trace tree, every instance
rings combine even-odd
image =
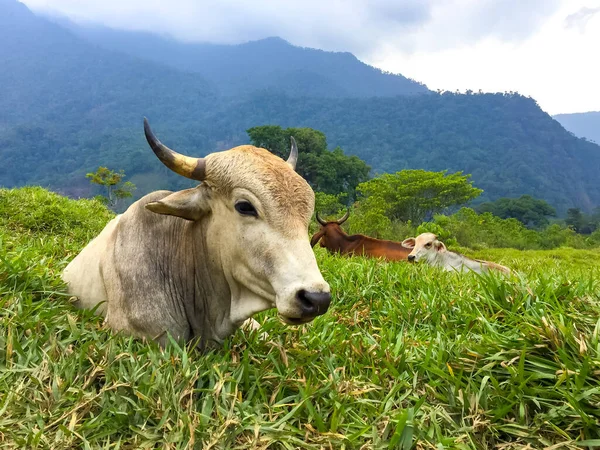
[[[442,212],[449,207],[465,203],[481,194],[482,190],[472,186],[469,175],[463,175],[461,171],[450,175],[447,171],[437,172],[430,172],[423,170],[404,170],[393,174],[384,174],[378,177],[358,185],[357,190],[361,198],[359,207],[365,209],[374,208],[378,209],[385,208],[384,214],[391,220],[410,221],[414,223],[419,223],[426,219],[430,219],[434,214]]]
[[[592,215],[583,214],[579,208],[570,208],[567,212],[567,216],[564,222],[577,233],[584,234],[590,234],[594,232],[598,226],[596,220],[598,217],[598,209],[596,209]]]
[[[475,209],[479,214],[487,212],[504,219],[510,218],[514,218],[518,220],[528,227],[533,228],[542,228],[549,223],[548,217],[552,216],[556,216],[556,210],[544,200],[537,199],[529,195],[524,195],[518,198],[501,198],[493,202],[487,202],[479,205]]]
[[[347,195],[343,193],[337,194],[328,194],[317,191],[315,194],[315,213],[319,213],[321,217],[332,216],[339,216],[346,208],[345,204]]]
[[[326,137],[322,132],[309,128],[291,128],[283,129],[279,126],[268,125],[251,128],[247,131],[253,145],[265,148],[278,156],[286,159],[289,153],[290,145],[290,136],[294,137],[298,145],[299,157],[296,169],[299,174],[304,177],[314,190],[329,194],[348,193],[350,199],[354,199],[356,186],[360,183],[367,180],[370,168],[367,164],[358,157],[345,155],[341,148],[337,147],[332,151],[328,151]]]
[[[102,166],[97,169],[96,172],[86,174],[86,178],[89,178],[91,183],[97,184],[105,187],[106,196],[99,196],[104,203],[111,208],[114,208],[121,199],[125,198],[132,197],[132,191],[136,189],[135,185],[129,181],[123,182],[125,175],[123,170],[116,172]]]
[[[592,232],[594,232],[600,229],[600,207],[595,207],[590,216],[588,216],[589,222],[590,227]]]
[[[276,155],[284,159],[286,159],[289,153],[290,145],[289,137],[287,140],[285,131],[279,125],[266,125],[264,126],[259,126],[248,129],[247,132],[250,138],[252,145],[267,149]],[[300,151],[300,145],[298,142],[298,137],[294,136],[299,146]],[[324,134],[322,139],[325,139]]]
[[[580,232],[584,225],[584,216],[579,208],[570,208],[567,212],[567,216],[564,222],[576,232]]]
[[[392,228],[392,223],[390,219],[386,214],[388,210],[386,202],[380,197],[374,196],[364,200],[356,202],[350,216],[350,220],[348,225],[351,233],[362,233],[372,237],[383,239],[384,238],[391,238],[388,235]]]

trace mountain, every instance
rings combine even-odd
[[[137,196],[154,189],[186,187],[190,182],[173,174],[159,164],[145,142],[142,130],[142,117],[147,115],[158,135],[168,146],[196,156],[248,142],[245,130],[256,125],[277,124],[287,127],[309,126],[326,132],[330,147],[341,146],[345,152],[358,155],[373,167],[375,173],[410,168],[472,172],[474,184],[485,190],[482,200],[529,194],[546,200],[561,212],[575,205],[589,210],[600,203],[600,147],[572,135],[538,107],[534,100],[515,94],[475,94],[431,93],[385,97],[330,97],[293,93],[278,88],[249,90],[239,95],[230,95],[235,89],[192,71],[176,70],[174,66],[104,48],[57,24],[37,16],[15,0],[0,0],[0,178],[0,186],[39,184],[76,196],[91,193],[85,174],[101,165],[123,170],[138,187]],[[332,80],[339,86],[345,86],[341,74]],[[275,46],[288,45],[275,40]]]
[[[197,73],[216,85],[222,95],[244,95],[250,92],[264,89],[293,96],[344,97],[363,97],[409,95],[427,93],[428,89],[422,84],[398,74],[385,73],[360,61],[352,53],[332,52],[294,46],[281,38],[273,37],[237,45],[222,45],[206,43],[184,43],[170,38],[149,33],[118,30],[98,25],[79,25],[66,18],[50,18],[89,42],[109,50],[115,50],[140,58],[168,65],[178,70]]]
[[[86,170],[112,159],[125,167],[136,165],[139,153],[146,157],[146,147],[142,139],[130,140],[132,128],[138,130],[141,116],[145,114],[161,122],[177,124],[188,119],[190,111],[210,108],[217,101],[214,86],[196,74],[183,73],[162,65],[94,47],[60,26],[35,16],[22,4],[14,0],[0,0],[0,126],[0,152],[3,162],[0,166],[0,185],[46,184],[52,186],[67,186],[74,184],[87,190]],[[209,145],[200,134],[193,138],[191,145]],[[108,136],[109,147],[104,145]]]
[[[567,114],[560,114],[553,116],[563,127],[575,135],[581,138],[585,138],[590,141],[600,144],[600,111],[595,112],[591,112]]]

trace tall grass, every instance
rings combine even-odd
[[[516,268],[512,277],[449,274],[429,267],[332,256],[317,248],[318,261],[335,297],[330,311],[307,326],[290,327],[280,323],[273,311],[260,314],[261,332],[237,332],[221,350],[205,354],[172,342],[165,349],[106,330],[93,313],[72,309],[58,275],[64,266],[111,215],[96,202],[72,202],[36,189],[0,191],[0,447],[5,448],[105,448],[109,449],[168,448],[234,449],[239,448],[365,448],[576,448],[600,446],[600,252],[567,249],[523,252],[494,249],[472,253]],[[21,218],[6,213],[17,204],[23,205]],[[53,217],[38,200],[44,199],[53,208]],[[41,224],[55,220],[65,225]]]

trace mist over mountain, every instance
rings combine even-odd
[[[585,138],[598,144],[600,144],[600,111],[594,112],[577,113],[567,114],[560,114],[553,116],[563,127],[578,137]]]
[[[160,37],[101,29],[93,36],[35,15],[15,0],[0,0],[0,160],[0,186],[39,184],[73,195],[89,195],[90,189],[85,174],[101,165],[123,170],[138,187],[138,197],[151,190],[189,186],[190,182],[169,172],[156,159],[143,138],[142,117],[147,116],[160,139],[178,151],[197,156],[249,142],[245,130],[256,125],[277,124],[286,127],[310,126],[326,133],[330,149],[340,145],[346,153],[358,155],[373,167],[373,173],[413,168],[472,172],[475,185],[485,190],[481,200],[528,194],[545,199],[562,212],[574,205],[588,210],[600,204],[600,146],[575,137],[539,108],[534,100],[515,94],[438,94],[400,76],[385,74],[362,63],[349,54],[298,48],[276,38],[234,46],[217,46],[209,44],[183,44]]]
[[[316,49],[297,47],[278,37],[273,37],[237,45],[223,45],[207,43],[184,43],[171,38],[144,32],[118,30],[98,25],[79,25],[65,18],[50,18],[84,39],[105,49],[118,51],[140,58],[168,65],[181,71],[198,73],[215,84],[222,95],[243,95],[256,90],[267,90],[294,96],[341,97],[363,97],[424,94],[429,90],[422,84],[398,74],[385,73],[360,61],[349,52],[328,52]]]

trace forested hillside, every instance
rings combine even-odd
[[[573,136],[539,108],[533,100],[514,94],[481,94],[467,95],[430,93],[419,95],[371,98],[330,98],[285,94],[264,90],[237,96],[222,96],[222,87],[196,73],[175,70],[171,67],[98,47],[58,25],[34,15],[16,0],[0,0],[0,165],[0,186],[42,184],[72,195],[89,195],[89,184],[84,175],[102,165],[114,169],[123,169],[138,187],[137,196],[157,188],[176,188],[188,182],[171,174],[159,164],[143,139],[142,118],[147,115],[160,138],[171,147],[196,156],[248,142],[247,128],[273,123],[285,127],[312,127],[325,132],[330,149],[340,145],[345,152],[362,157],[376,172],[400,170],[406,168],[472,172],[474,185],[485,190],[480,201],[530,194],[546,200],[561,213],[573,205],[589,210],[600,203],[600,147]],[[267,44],[288,47],[286,43],[270,39]],[[338,73],[334,81],[343,85],[344,77]]]
[[[600,144],[600,111],[594,111],[596,112],[591,112],[567,114],[558,114],[553,117],[566,129],[578,137],[582,137]]]
[[[474,184],[485,190],[479,201],[530,194],[548,201],[562,212],[570,205],[575,204],[587,209],[600,204],[600,184],[597,180],[600,169],[600,147],[571,135],[539,108],[534,100],[515,94],[474,94],[468,95],[445,93],[425,96],[355,100],[334,100],[326,102],[315,99],[281,99],[259,96],[236,108],[227,118],[234,118],[233,122],[220,121],[225,129],[231,124],[260,119],[264,122],[278,121],[286,125],[292,122],[298,126],[317,127],[327,134],[330,144],[338,145],[362,158],[377,171],[391,172],[407,168],[434,170],[464,171],[473,175]]]

